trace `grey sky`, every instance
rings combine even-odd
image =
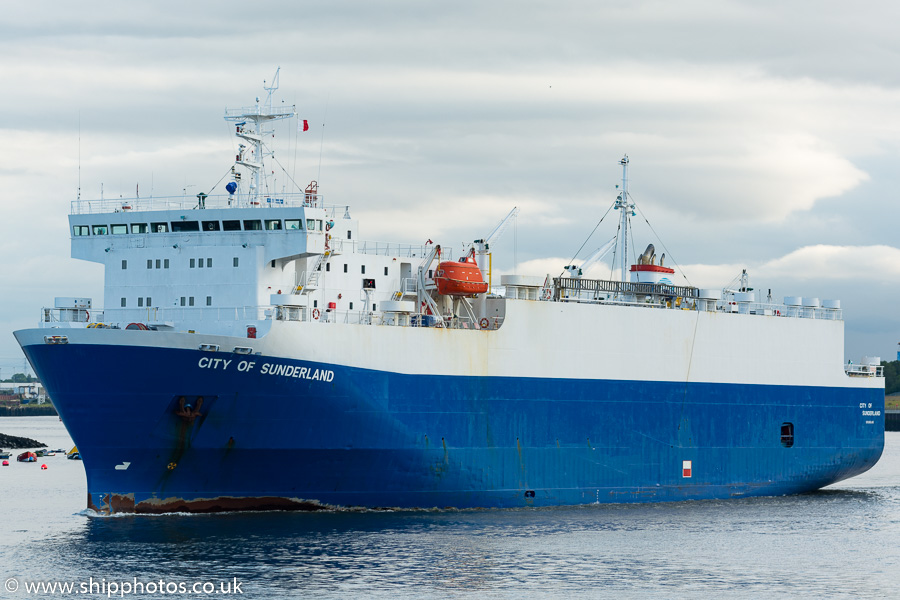
[[[101,296],[102,268],[70,259],[66,214],[75,198],[80,174],[82,198],[135,194],[177,195],[209,190],[229,168],[234,146],[222,109],[250,103],[281,65],[280,99],[295,105],[312,126],[296,145],[288,125],[280,131],[279,161],[302,185],[318,177],[328,203],[351,205],[367,239],[421,241],[430,238],[454,245],[485,235],[514,204],[523,208],[515,232],[507,234],[493,257],[498,270],[513,270],[514,257],[535,275],[561,270],[614,199],[621,155],[630,155],[632,195],[692,284],[721,287],[746,266],[755,284],[775,294],[840,298],[845,308],[847,359],[871,353],[894,359],[900,337],[900,249],[897,239],[900,73],[897,68],[897,3],[790,2],[593,2],[379,2],[266,3],[250,11],[240,2],[161,2],[137,6],[119,2],[47,3],[6,7],[0,33],[4,144],[0,153],[2,270],[0,368],[5,376],[21,359],[10,331],[33,325],[55,296]],[[583,257],[614,233],[612,222],[586,244]],[[636,227],[636,246],[659,242],[646,227]],[[278,173],[272,185],[289,184]]]

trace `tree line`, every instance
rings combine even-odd
[[[900,393],[900,360],[888,362],[882,361],[882,366],[884,367],[885,385],[885,393],[888,394]]]
[[[11,377],[4,380],[0,380],[0,382],[11,383],[31,383],[40,381],[36,377],[29,374],[20,373],[16,373]]]

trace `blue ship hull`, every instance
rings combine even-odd
[[[609,380],[411,375],[266,357],[268,364],[289,366],[273,374],[197,367],[208,352],[158,347],[79,344],[61,345],[33,344],[24,349],[83,456],[91,507],[104,512],[143,512],[299,509],[330,507],[515,507],[705,499],[806,492],[858,474],[878,462],[884,443],[883,389]],[[782,444],[782,424],[793,424],[792,446]],[[180,398],[197,412],[185,417]],[[259,358],[223,354],[237,361]]]

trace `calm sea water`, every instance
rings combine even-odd
[[[244,598],[544,598],[548,597],[693,598],[723,595],[733,598],[898,597],[900,586],[900,433],[888,433],[882,461],[866,474],[815,493],[791,497],[644,505],[595,505],[575,508],[506,510],[242,514],[96,517],[85,512],[86,490],[82,464],[59,456],[42,459],[49,467],[14,462],[0,471],[0,598],[63,597],[74,594],[26,593],[25,583],[50,582],[95,583],[93,597],[159,598],[159,591],[124,594],[124,585],[111,594],[108,583],[160,582],[164,585],[200,583],[197,594],[165,593],[169,597],[230,597],[218,591],[237,582]],[[34,438],[52,447],[71,448],[72,442],[56,417],[0,418],[0,432]],[[204,594],[202,584],[216,585],[216,594]]]

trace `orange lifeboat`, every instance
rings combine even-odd
[[[453,296],[472,296],[487,292],[489,285],[484,280],[481,272],[476,263],[470,262],[466,259],[458,261],[447,261],[439,263],[438,268],[433,279],[436,283],[439,294]]]

